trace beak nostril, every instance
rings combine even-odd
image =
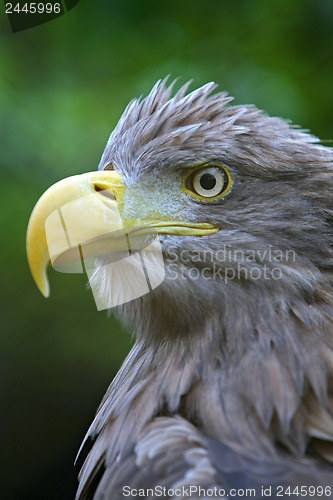
[[[115,196],[112,191],[111,188],[106,185],[102,183],[94,183],[94,190],[107,198],[112,200],[116,200]]]

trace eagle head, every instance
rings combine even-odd
[[[146,98],[131,100],[110,136],[97,171],[61,181],[44,194],[33,212],[28,231],[28,256],[33,276],[42,292],[49,293],[45,270],[48,262],[71,269],[83,258],[96,301],[114,310],[136,333],[136,344],[109,390],[90,430],[97,437],[98,456],[106,457],[104,467],[116,468],[115,461],[134,452],[147,425],[160,417],[182,416],[206,435],[237,453],[272,457],[280,445],[292,456],[303,456],[310,447],[327,460],[330,455],[322,443],[333,439],[329,386],[333,364],[333,314],[332,229],[333,153],[313,136],[280,118],[270,117],[252,105],[231,105],[227,93],[211,93],[217,85],[209,83],[187,94],[188,83],[172,96],[172,87],[164,80],[156,83]],[[84,470],[85,479],[93,477],[96,463],[92,457]],[[223,475],[221,465],[215,464],[216,470]],[[118,267],[125,258],[128,267]],[[208,458],[214,463],[215,451]]]

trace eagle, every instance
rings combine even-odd
[[[47,265],[71,272],[84,263],[99,309],[111,309],[135,335],[134,345],[106,393],[86,436],[95,440],[80,471],[77,499],[114,500],[126,498],[267,498],[324,498],[332,495],[333,480],[333,151],[310,133],[281,118],[269,116],[252,105],[234,105],[226,92],[214,92],[216,84],[211,82],[189,92],[190,81],[175,92],[165,79],[159,80],[145,98],[131,100],[111,134],[97,170],[61,180],[45,192],[32,212],[27,233],[27,255],[34,281],[46,297],[49,293]],[[127,271],[120,264],[128,261]]]

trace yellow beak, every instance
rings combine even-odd
[[[147,235],[152,234],[198,235],[211,234],[218,231],[218,227],[208,223],[197,223],[173,220],[162,220],[156,213],[156,218],[123,220],[119,211],[122,203],[125,188],[119,175],[113,171],[97,171],[67,178],[58,182],[47,190],[38,201],[31,215],[27,232],[27,255],[32,276],[44,297],[49,297],[49,285],[46,272],[48,264],[51,262],[54,268],[63,270],[67,264],[69,272],[82,272],[81,261],[85,258],[97,257],[112,252],[142,249],[147,243]]]

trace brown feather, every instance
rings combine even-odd
[[[226,93],[209,94],[217,87],[212,82],[186,95],[187,83],[171,98],[172,87],[157,81],[147,98],[131,101],[110,137],[100,163],[100,169],[113,167],[122,177],[126,190],[123,206],[124,214],[139,218],[152,216],[150,200],[157,204],[162,217],[212,223],[222,228],[216,234],[205,237],[160,235],[166,271],[165,282],[145,296],[118,307],[117,313],[135,332],[137,341],[108,390],[87,435],[97,439],[82,468],[77,498],[112,499],[122,498],[123,485],[139,488],[198,486],[224,488],[253,486],[261,499],[260,485],[333,487],[333,392],[333,150],[319,144],[316,138],[278,118],[271,118],[252,106],[232,106]],[[179,190],[182,174],[201,162],[225,165],[233,178],[232,188],[225,197],[214,203],[192,201]],[[107,297],[111,292],[110,279],[100,258],[93,278]],[[262,273],[265,267],[269,276],[257,280],[248,276],[253,269]],[[226,279],[241,263],[243,271],[234,279]],[[172,279],[173,254],[176,258],[177,279]],[[213,259],[193,259],[194,255],[204,256],[208,249]],[[189,277],[193,267],[201,277],[196,280]],[[283,256],[278,259],[269,257],[272,250]],[[281,273],[281,279],[272,279],[274,269]],[[209,278],[204,280],[200,273],[204,267]],[[187,276],[182,280],[179,273],[185,269]]]

